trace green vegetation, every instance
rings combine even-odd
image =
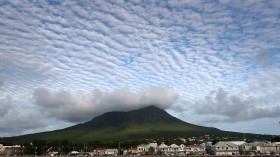
[[[271,141],[272,142],[280,142],[280,136],[276,136],[272,138]]]
[[[241,138],[245,135],[241,133],[221,131],[221,130],[215,128],[199,126],[184,122],[170,115],[165,111],[154,106],[150,106],[145,108],[128,112],[109,112],[95,118],[90,121],[67,128],[59,130],[14,137],[0,139],[0,143],[6,142],[17,143],[17,144],[26,143],[36,140],[43,140],[49,143],[52,141],[56,141],[56,143],[60,143],[65,140],[69,143],[80,143],[96,141],[102,141],[102,143],[106,143],[122,141],[140,141],[144,139],[159,139],[163,138],[168,139],[174,139],[180,137],[202,137],[206,134],[220,138],[225,137],[239,137]],[[255,138],[265,137],[265,136],[253,134],[246,134],[246,138],[254,139]],[[50,145],[56,145],[54,143]]]

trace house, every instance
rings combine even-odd
[[[132,147],[131,150],[131,154],[137,154],[137,149],[138,151],[137,147]]]
[[[206,154],[210,155],[211,153],[212,142],[205,142],[200,145],[204,148]]]
[[[150,143],[146,145],[146,149],[149,149],[151,147],[155,149],[159,146],[158,145],[157,143]]]
[[[184,153],[184,145],[181,145],[179,146],[175,144],[172,144],[169,146],[163,143],[161,144],[157,147],[157,153],[159,154],[172,155],[176,155]]]
[[[0,144],[0,155],[13,156],[18,156],[23,155],[24,152],[22,147],[19,145],[7,146],[3,146],[3,144]]]
[[[171,144],[167,150],[166,153],[168,155],[177,155],[177,154],[179,150],[180,146],[179,146],[175,144]]]
[[[156,144],[158,143],[150,143],[148,144],[142,144],[137,146],[137,153],[141,154],[145,154],[150,150],[148,149],[152,148],[154,149],[154,153],[156,153],[158,145]]]
[[[239,146],[240,154],[243,155],[255,155],[257,153],[256,150],[256,145],[253,143],[245,143]]]
[[[161,143],[157,148],[157,153],[160,154],[166,154],[168,151],[169,150],[169,146],[165,145],[167,144]]]
[[[185,154],[186,153],[188,155],[205,155],[206,153],[205,148],[203,146],[199,145],[190,145],[186,146]]]
[[[108,149],[105,148],[97,148],[94,150],[94,154],[98,156],[102,156],[105,155],[105,151]]]
[[[118,154],[118,149],[107,149],[106,148],[105,155],[112,156],[117,156]]]
[[[59,152],[51,151],[52,152],[48,152],[48,156],[58,156],[59,154]]]
[[[225,141],[223,142],[219,142],[212,146],[211,150],[213,153],[213,155],[234,155],[239,154],[239,149],[238,145],[234,144],[230,142]]]
[[[71,151],[69,154],[69,156],[78,156],[80,153],[81,152],[75,151]]]
[[[137,153],[142,154],[144,154],[146,151],[145,147],[146,149],[146,145],[144,144],[140,144],[142,145],[138,145],[137,148]]]
[[[188,141],[184,138],[180,138],[181,142],[186,143]]]
[[[178,152],[177,154],[182,156],[183,155],[187,154],[186,153],[186,146],[183,144],[182,143],[179,147]]]
[[[188,138],[189,141],[192,142],[196,141],[196,137],[191,137],[193,138]]]
[[[151,143],[147,144],[145,148],[146,152],[150,153],[148,154],[151,155],[152,155],[156,153],[157,151],[158,144],[156,143]],[[151,148],[152,151],[150,151]]]
[[[241,145],[247,143],[244,141],[229,141],[232,143],[236,145],[241,146]]]
[[[280,146],[276,144],[272,143],[259,143],[257,144],[256,145],[256,151],[258,154],[267,155],[280,154]]]

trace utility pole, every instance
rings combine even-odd
[[[118,152],[119,156],[121,152],[120,151],[121,151],[120,146],[120,141],[119,143],[119,154]]]
[[[35,157],[37,156],[37,147],[35,147]]]
[[[85,153],[85,142],[83,142],[83,150]]]
[[[23,150],[23,157],[25,153],[25,146],[24,145],[22,146]]]

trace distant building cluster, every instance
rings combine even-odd
[[[280,155],[280,142],[270,143],[263,142],[259,142],[247,143],[243,141],[221,141],[214,144],[211,142],[207,142],[200,144],[195,145],[175,144],[168,145],[164,143],[159,144],[155,143],[141,144],[136,147],[132,147],[124,150],[119,148],[96,148],[87,152],[72,151],[67,154],[70,156],[111,156],[126,155],[124,156],[133,155],[137,156],[148,155],[157,155],[176,156],[199,155],[215,155],[219,156],[244,155]],[[0,143],[0,155],[9,156],[19,156],[24,155],[24,147],[18,145],[8,146],[4,146]],[[48,151],[46,155],[51,156],[59,156],[62,155],[58,152]]]
[[[163,143],[159,145],[156,144],[158,143],[152,143],[139,145],[136,149],[132,149],[130,150],[130,154],[142,155],[154,155],[154,154],[171,156],[198,155],[254,155],[279,155],[280,153],[280,142],[273,143],[257,142],[251,143],[247,143],[243,141],[222,141],[212,145],[212,142],[206,142],[199,145],[186,145],[182,144],[178,145],[174,144],[169,145],[169,146]],[[155,150],[153,151],[150,150]]]
[[[212,142],[207,142],[200,144],[196,145],[174,144],[168,145],[164,143],[158,144],[157,143],[141,144],[136,147],[131,147],[130,149],[126,149],[121,152],[117,148],[113,149],[101,148],[97,148],[90,152],[86,152],[86,155],[91,156],[109,156],[126,155],[124,156],[133,155],[137,156],[148,155],[155,155],[176,156],[199,155],[201,156],[204,155],[231,156],[234,155],[234,156],[239,155],[280,155],[280,143],[271,143],[261,142],[247,143],[243,141],[222,141],[212,145]],[[68,154],[71,156],[80,156],[81,154],[85,155],[85,152],[72,151]]]
[[[5,146],[2,144],[0,144],[0,157],[1,155],[10,156],[18,156],[23,155],[24,151],[22,146],[18,145],[9,146]]]
[[[205,155],[206,153],[206,152],[203,146],[199,145],[189,145],[187,146],[183,144],[178,145],[176,144],[167,145],[163,143],[162,142],[159,146],[157,143],[150,143],[146,145],[144,144],[137,146],[137,151],[131,152],[131,154],[142,155],[156,155],[154,154],[163,155],[172,156],[177,155],[183,156],[181,155],[189,155],[193,154],[200,155]]]

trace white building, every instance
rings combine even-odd
[[[158,147],[157,143],[150,143],[148,144],[142,144],[137,146],[137,153],[144,154],[149,151],[150,148],[153,148],[155,150],[155,154],[156,152]]]
[[[166,153],[168,154],[166,155],[177,155],[177,154],[179,150],[180,146],[179,146],[175,144],[171,144],[168,149]]]
[[[157,152],[161,154],[170,155],[185,155],[185,145],[181,144],[182,145],[172,144],[169,146],[163,143],[161,144],[157,147]]]
[[[71,151],[69,154],[69,156],[78,156],[80,153],[81,152],[75,151]]]
[[[212,146],[212,151],[214,154],[215,155],[234,155],[239,154],[239,146],[230,142],[226,142],[226,141],[224,142],[219,142]]]
[[[21,147],[20,145],[6,146],[2,145],[4,144],[0,144],[0,155],[13,156],[23,155],[23,147]]]
[[[256,149],[256,145],[252,143],[245,143],[239,146],[239,150],[241,155],[253,155],[257,154]]]
[[[146,148],[145,150],[146,146],[145,144],[140,144],[142,145],[138,145],[137,148],[137,153],[142,153],[146,152]]]
[[[161,144],[157,147],[157,151],[159,154],[159,152],[163,154],[166,154],[168,152],[169,148],[170,147],[163,143]]]
[[[106,149],[105,154],[106,155],[110,156],[114,156],[118,155],[118,149]]]
[[[145,148],[147,152],[148,151],[149,151],[150,148],[153,148],[155,151],[156,152],[158,145],[157,143],[151,143],[147,144]]]
[[[280,152],[280,145],[279,145],[272,143],[259,143],[257,144],[256,145],[256,150],[258,154],[270,155],[275,154],[279,154]]]
[[[188,145],[190,146],[186,146],[186,155],[203,155],[207,152],[205,152],[205,148],[203,146],[199,145]]]
[[[239,146],[242,146],[240,145],[247,143],[244,141],[230,141],[230,142]]]
[[[185,155],[186,153],[186,146],[183,144],[182,143],[179,147],[178,153],[176,154],[181,155]]]

